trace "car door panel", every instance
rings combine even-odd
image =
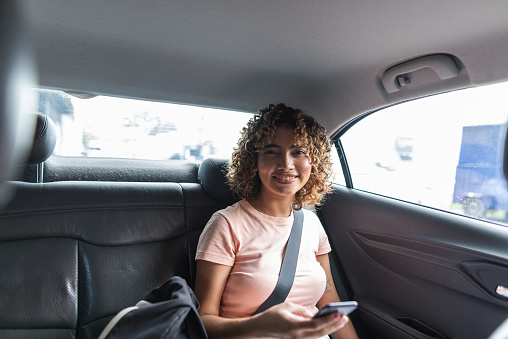
[[[363,322],[383,338],[486,338],[508,315],[508,298],[496,294],[496,287],[508,285],[508,229],[502,226],[341,186],[334,185],[334,192],[326,203],[318,212],[327,231],[353,294],[353,298],[360,303],[359,314]]]

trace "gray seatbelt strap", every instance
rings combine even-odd
[[[264,311],[272,306],[279,304],[285,301],[290,291],[294,281],[300,246],[303,224],[304,215],[302,210],[293,210],[294,220],[292,228],[286,248],[278,280],[274,289],[270,296],[265,301],[253,314],[256,314]]]

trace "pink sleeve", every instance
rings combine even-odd
[[[197,248],[196,260],[203,260],[228,266],[233,266],[235,259],[235,255],[236,249],[234,237],[231,231],[230,225],[224,216],[218,213],[215,213],[208,222],[200,236]]]
[[[322,255],[331,252],[331,247],[326,233],[323,227],[320,222],[319,225],[319,246],[317,255]]]

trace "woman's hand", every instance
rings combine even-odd
[[[274,306],[263,312],[251,318],[252,334],[255,337],[290,338],[317,338],[334,332],[345,326],[350,319],[346,316],[341,316],[337,314],[333,314],[323,317],[313,319],[313,315],[306,308],[296,304],[285,302],[285,303]]]

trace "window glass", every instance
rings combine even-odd
[[[82,99],[60,91],[39,90],[39,111],[49,116],[56,124],[58,136],[54,154],[64,156],[134,158],[159,160],[180,159],[200,161],[208,157],[229,158],[240,136],[240,131],[252,115],[247,113],[165,103],[101,96],[86,99]]]
[[[508,115],[508,83],[503,83],[442,94],[386,108],[366,117],[347,131],[341,138],[342,143],[351,174],[354,188],[363,190],[423,205],[507,224],[508,198],[507,183],[502,172],[503,151]]]

